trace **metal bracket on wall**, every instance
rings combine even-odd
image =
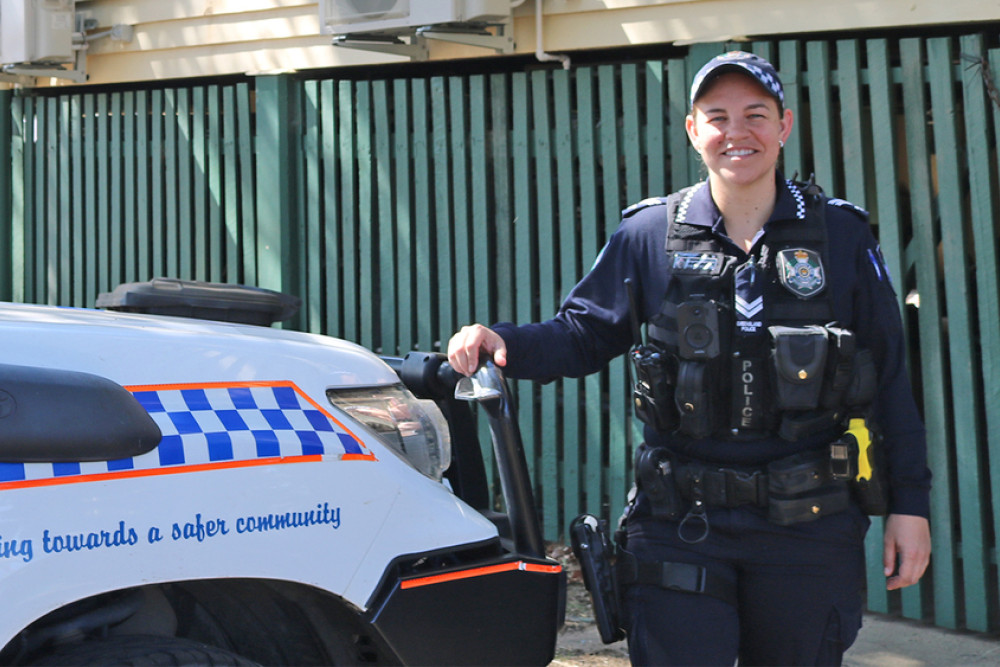
[[[478,23],[474,24],[458,23],[429,25],[416,28],[411,34],[395,33],[350,33],[333,38],[333,45],[348,48],[358,49],[404,56],[419,61],[427,60],[429,51],[426,40],[432,39],[494,50],[498,53],[511,53],[515,48],[509,19],[503,23],[483,24]],[[490,28],[496,29],[491,33]]]
[[[414,60],[426,60],[428,56],[428,49],[424,39],[418,35],[411,36],[409,42],[403,40],[400,35],[388,34],[356,33],[335,36],[332,42],[334,46],[398,55],[410,58]]]

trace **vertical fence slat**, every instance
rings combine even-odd
[[[496,236],[501,231],[491,223],[490,215],[491,187],[489,176],[492,171],[489,146],[491,131],[489,114],[490,102],[488,95],[487,78],[481,75],[471,76],[469,84],[469,132],[470,158],[468,166],[468,181],[470,185],[470,237],[468,241],[469,255],[467,282],[470,288],[468,296],[471,310],[458,324],[463,325],[473,321],[488,324],[497,316],[492,312],[497,298],[497,285],[498,264],[504,260],[503,256],[496,252]],[[497,132],[503,133],[502,126]]]
[[[470,245],[471,239],[469,206],[470,196],[469,188],[468,159],[469,144],[466,99],[466,77],[451,76],[445,80],[448,112],[448,151],[451,168],[450,185],[450,233],[453,239],[451,256],[454,310],[450,326],[440,331],[442,350],[446,350],[447,340],[456,328],[470,322],[472,317],[472,292],[474,285],[470,261],[472,255]]]
[[[601,175],[603,234],[605,241],[614,232],[620,221],[622,186],[618,161],[621,149],[621,142],[617,131],[620,95],[616,79],[617,72],[613,66],[603,65],[598,68],[598,94],[601,123],[599,131]],[[610,363],[607,372],[609,407],[607,434],[607,480],[606,495],[602,500],[602,504],[607,504],[609,512],[621,505],[626,495],[626,480],[629,468],[628,440],[630,407],[623,362],[620,357]]]
[[[416,257],[425,260],[416,262],[416,278],[413,293],[417,323],[417,346],[423,350],[433,350],[436,332],[432,288],[432,244],[433,240],[432,215],[431,151],[431,131],[428,115],[428,88],[426,79],[415,79],[412,84],[413,140],[414,163],[413,168],[413,182],[415,202],[413,219]]]
[[[180,246],[179,233],[181,226],[179,215],[180,206],[179,195],[178,152],[179,134],[179,110],[177,102],[178,90],[166,89],[164,97],[164,143],[163,156],[165,251],[165,275],[181,278],[184,276],[180,264]]]
[[[341,335],[342,327],[342,267],[339,232],[340,200],[338,195],[339,173],[339,120],[337,112],[338,92],[338,82],[327,80],[321,83],[322,114],[323,196],[323,233],[325,289],[325,334],[337,336]]]
[[[242,253],[241,260],[241,281],[250,285],[258,285],[256,258],[257,254],[257,236],[258,221],[254,195],[255,171],[253,157],[253,127],[251,119],[251,107],[253,102],[249,85],[244,82],[236,85],[236,106],[240,181],[239,224],[241,235],[240,241]]]
[[[574,168],[576,153],[573,138],[573,103],[570,73],[565,70],[553,71],[553,152],[556,162],[557,235],[559,240],[558,264],[556,281],[557,297],[561,301],[580,278],[580,235],[577,229],[577,199]],[[556,441],[561,451],[560,485],[562,492],[563,515],[559,517],[557,535],[565,535],[568,522],[581,513],[580,496],[580,456],[584,447],[580,426],[586,411],[580,409],[584,399],[584,381],[567,378],[562,381],[561,408],[557,413],[561,419],[561,429]],[[547,513],[556,508],[546,508]]]
[[[843,190],[837,194],[863,207],[867,206],[866,188],[868,181],[864,147],[869,144],[864,133],[862,118],[862,80],[860,62],[860,47],[857,40],[839,40],[836,45],[837,63],[837,95],[840,107],[841,147],[841,156],[838,160],[843,177],[842,184]]]
[[[60,250],[62,231],[59,224],[61,217],[59,187],[52,189],[52,183],[60,183],[61,152],[59,139],[60,129],[59,99],[50,97],[46,102],[46,158],[55,177],[41,180],[36,184],[46,204],[45,280],[44,284],[46,304],[58,306],[60,285],[58,269],[60,265]]]
[[[513,113],[512,153],[515,218],[514,244],[515,262],[515,286],[516,302],[514,318],[517,322],[533,322],[537,316],[533,303],[537,287],[537,279],[535,258],[537,237],[533,233],[535,212],[532,205],[533,164],[532,155],[533,140],[531,118],[529,113]],[[535,446],[535,418],[538,387],[533,386],[520,386],[517,391],[520,418],[525,427],[521,431],[527,460],[533,481],[539,478],[535,457],[537,450]],[[528,75],[518,72],[512,76],[512,105],[514,109],[530,109],[532,101]]]
[[[452,215],[452,205],[450,189],[451,162],[448,148],[449,140],[449,123],[446,86],[444,77],[436,76],[429,81],[432,136],[432,171],[434,200],[433,213],[434,235],[434,251],[432,255],[436,271],[436,300],[438,304],[437,318],[434,324],[434,349],[438,348],[455,329],[454,306],[455,299]]]
[[[150,107],[151,114],[150,125],[150,190],[149,219],[151,238],[150,250],[151,256],[150,277],[166,275],[165,252],[164,241],[165,237],[164,214],[164,144],[163,139],[164,117],[163,90],[155,90],[151,92]]]
[[[377,308],[372,308],[372,316],[377,318],[378,337],[375,342],[376,349],[385,354],[398,355],[398,340],[395,305],[398,300],[396,294],[396,273],[398,261],[395,247],[396,225],[393,215],[393,189],[390,121],[389,112],[391,108],[388,84],[384,81],[376,81],[372,83],[375,142],[376,194],[377,235],[378,245],[373,251],[375,263],[373,275],[377,276],[378,292],[376,302]]]
[[[134,247],[135,277],[139,280],[148,280],[152,278],[149,259],[152,246],[149,207],[149,171],[148,167],[149,141],[148,137],[149,129],[148,98],[146,91],[140,91],[135,94],[134,131],[132,141],[135,148],[129,153],[134,156],[134,188],[134,202],[131,208],[133,219],[129,226],[134,229]]]
[[[677,191],[694,183],[697,178],[697,173],[691,166],[696,158],[690,155],[695,151],[690,146],[686,133],[679,130],[685,127],[685,119],[688,114],[690,80],[687,73],[687,61],[683,59],[670,59],[666,67],[668,104],[667,121],[668,145],[670,160],[669,191]]]
[[[398,354],[403,354],[414,349],[417,339],[413,324],[412,295],[416,294],[414,267],[419,261],[414,244],[412,210],[412,185],[411,174],[415,173],[411,160],[413,155],[410,140],[410,90],[406,81],[397,80],[393,82],[393,108],[394,204],[395,231],[398,263],[396,271],[396,294],[400,296],[396,302]]]
[[[303,144],[305,161],[303,165],[305,194],[303,217],[305,226],[305,260],[306,280],[302,294],[304,314],[307,330],[318,334],[322,329],[322,294],[323,290],[322,259],[322,245],[314,240],[320,239],[320,210],[319,203],[323,198],[320,186],[319,160],[320,142],[319,131],[319,84],[315,81],[306,81],[303,87]]]
[[[221,138],[222,149],[221,162],[223,184],[221,189],[223,206],[222,213],[222,236],[223,254],[219,259],[223,262],[223,270],[219,272],[223,282],[237,283],[241,281],[239,246],[240,231],[239,204],[238,190],[239,186],[238,176],[236,90],[233,86],[224,86],[221,90],[222,99]]]
[[[222,210],[223,201],[221,170],[221,133],[219,113],[220,105],[220,89],[218,85],[209,85],[206,89],[205,123],[206,127],[206,196],[207,218],[206,233],[208,238],[206,263],[208,280],[219,283],[223,277],[224,233]]]
[[[356,235],[357,229],[356,207],[357,169],[355,162],[355,125],[354,88],[352,82],[341,80],[338,84],[339,91],[338,118],[340,193],[341,208],[339,224],[341,248],[342,272],[342,294],[343,324],[339,335],[357,342],[360,334],[356,317],[358,290],[357,286],[358,270]]]
[[[136,211],[137,200],[135,182],[123,183],[122,191],[123,203],[121,225],[123,268],[123,281],[138,281],[137,243],[136,226],[139,218]],[[125,92],[123,96],[123,107],[121,117],[123,132],[121,144],[123,179],[129,179],[136,174],[136,92]]]
[[[926,119],[923,114],[906,114],[906,142],[908,157],[914,250],[926,261],[917,269],[917,287],[920,297],[919,330],[922,365],[923,409],[930,448],[929,457],[932,470],[936,471],[936,488],[932,500],[932,520],[936,526],[950,521],[951,497],[949,476],[951,453],[944,389],[946,376],[940,328],[942,309],[937,281],[933,189],[930,167],[930,147]],[[947,627],[957,627],[955,602],[956,576],[951,544],[943,545],[939,542],[935,560],[935,614],[941,624]],[[919,39],[906,39],[901,42],[903,96],[905,109],[927,109],[923,69],[923,45]],[[913,618],[921,618],[919,589],[902,593],[904,615]],[[946,529],[940,528],[937,534],[947,534]]]
[[[64,224],[70,224],[72,241],[69,258],[72,265],[72,288],[68,296],[72,305],[81,307],[94,304],[85,300],[85,269],[88,257],[85,244],[83,210],[83,177],[82,128],[82,105],[80,95],[72,95],[69,99],[69,117],[68,121],[69,137],[69,158],[67,167],[70,172],[68,179],[72,184],[63,194],[68,198],[67,206],[72,214],[65,219]]]
[[[86,305],[94,305],[100,286],[98,280],[98,263],[99,251],[97,227],[97,203],[98,193],[96,185],[97,163],[96,137],[97,127],[95,95],[87,94],[83,96],[83,123],[81,141],[81,148],[84,163],[82,188],[84,224],[84,235],[87,251],[85,299]]]
[[[666,165],[667,157],[665,132],[667,131],[664,101],[666,97],[666,75],[664,62],[654,60],[646,63],[644,68],[645,110],[645,146],[647,170],[646,193],[650,196],[666,195],[667,189]],[[671,133],[677,128],[670,128]]]
[[[557,222],[553,166],[553,148],[550,123],[552,98],[549,92],[549,76],[547,71],[537,70],[531,74],[531,90],[534,137],[534,191],[536,202],[535,217],[533,224],[537,241],[537,259],[533,262],[537,267],[537,293],[540,311],[535,317],[549,317],[558,307],[557,269],[560,252],[554,227]],[[558,534],[557,502],[554,491],[559,488],[556,470],[556,450],[559,440],[556,419],[541,419],[536,441],[533,437],[533,453],[536,460],[535,476],[536,500],[543,508],[543,533],[547,538]],[[539,412],[543,415],[556,415],[558,407],[557,395],[558,383],[550,383],[536,389],[539,396]]]
[[[355,90],[357,112],[356,153],[358,179],[357,216],[357,229],[355,233],[358,271],[357,298],[354,311],[358,324],[358,341],[363,345],[370,348],[374,347],[373,330],[375,312],[371,304],[377,296],[377,277],[374,270],[373,249],[378,242],[373,217],[374,192],[372,142],[372,109],[371,86],[370,82],[356,82]]]
[[[103,290],[110,289],[113,279],[110,273],[111,207],[110,196],[100,196],[98,200],[98,247],[97,252],[98,274],[98,288]],[[98,182],[110,184],[110,137],[111,127],[108,95],[103,94],[98,97],[97,104],[97,153],[98,163],[97,168]],[[105,194],[110,195],[110,187]]]
[[[2,295],[14,301],[24,301],[25,270],[27,259],[26,237],[27,211],[29,201],[26,197],[30,168],[28,163],[29,155],[27,148],[25,117],[26,100],[13,99],[12,91],[4,91],[0,96],[0,100],[6,100],[7,104],[1,108],[9,108],[9,115],[0,120],[0,133],[8,119],[11,139],[10,150],[10,188],[9,192],[10,210],[10,272],[9,293]],[[0,174],[6,168],[0,165]]]
[[[579,158],[577,162],[580,221],[580,240],[583,265],[589,267],[604,243],[603,229],[598,202],[599,184],[597,170],[597,157],[598,145],[596,133],[597,107],[594,88],[595,72],[593,68],[586,67],[577,70],[575,103],[577,111],[577,120],[575,136]],[[584,429],[581,435],[583,467],[582,479],[583,497],[581,501],[584,510],[603,516],[602,485],[603,481],[602,454],[604,439],[602,433],[602,418],[596,411],[583,415]],[[601,392],[601,378],[599,374],[592,374],[583,379],[584,399],[594,400]]]
[[[802,47],[798,41],[781,41],[778,47],[779,61],[779,70],[784,90],[785,108],[793,109],[795,114],[804,114],[794,118],[791,132],[782,151],[781,166],[787,178],[797,174],[807,177],[804,161],[804,148],[802,139],[804,115],[806,111],[802,93],[802,74],[800,64]]]
[[[812,41],[806,44],[807,72],[807,81],[809,97],[809,126],[813,149],[813,161],[812,168],[806,171],[814,172],[817,180],[829,192],[840,192],[840,169],[838,169],[834,151],[835,133],[833,118],[834,105],[832,99],[829,50],[827,42]],[[803,172],[800,176],[805,180],[811,175]]]

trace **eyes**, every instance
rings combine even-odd
[[[746,114],[744,117],[747,122],[754,123],[762,122],[768,120],[767,114],[759,112],[752,112]],[[725,124],[729,119],[727,115],[719,113],[714,114],[709,114],[707,117],[707,122],[714,125]]]

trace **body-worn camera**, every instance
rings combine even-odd
[[[706,300],[691,300],[680,304],[677,309],[678,345],[678,352],[681,359],[692,360],[714,359],[720,355],[720,340],[718,306],[714,301]]]

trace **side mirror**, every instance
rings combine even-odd
[[[162,435],[158,426],[130,392],[109,379],[88,373],[56,369],[0,364],[0,462],[72,462],[113,460],[136,456],[152,450],[159,444]]]

